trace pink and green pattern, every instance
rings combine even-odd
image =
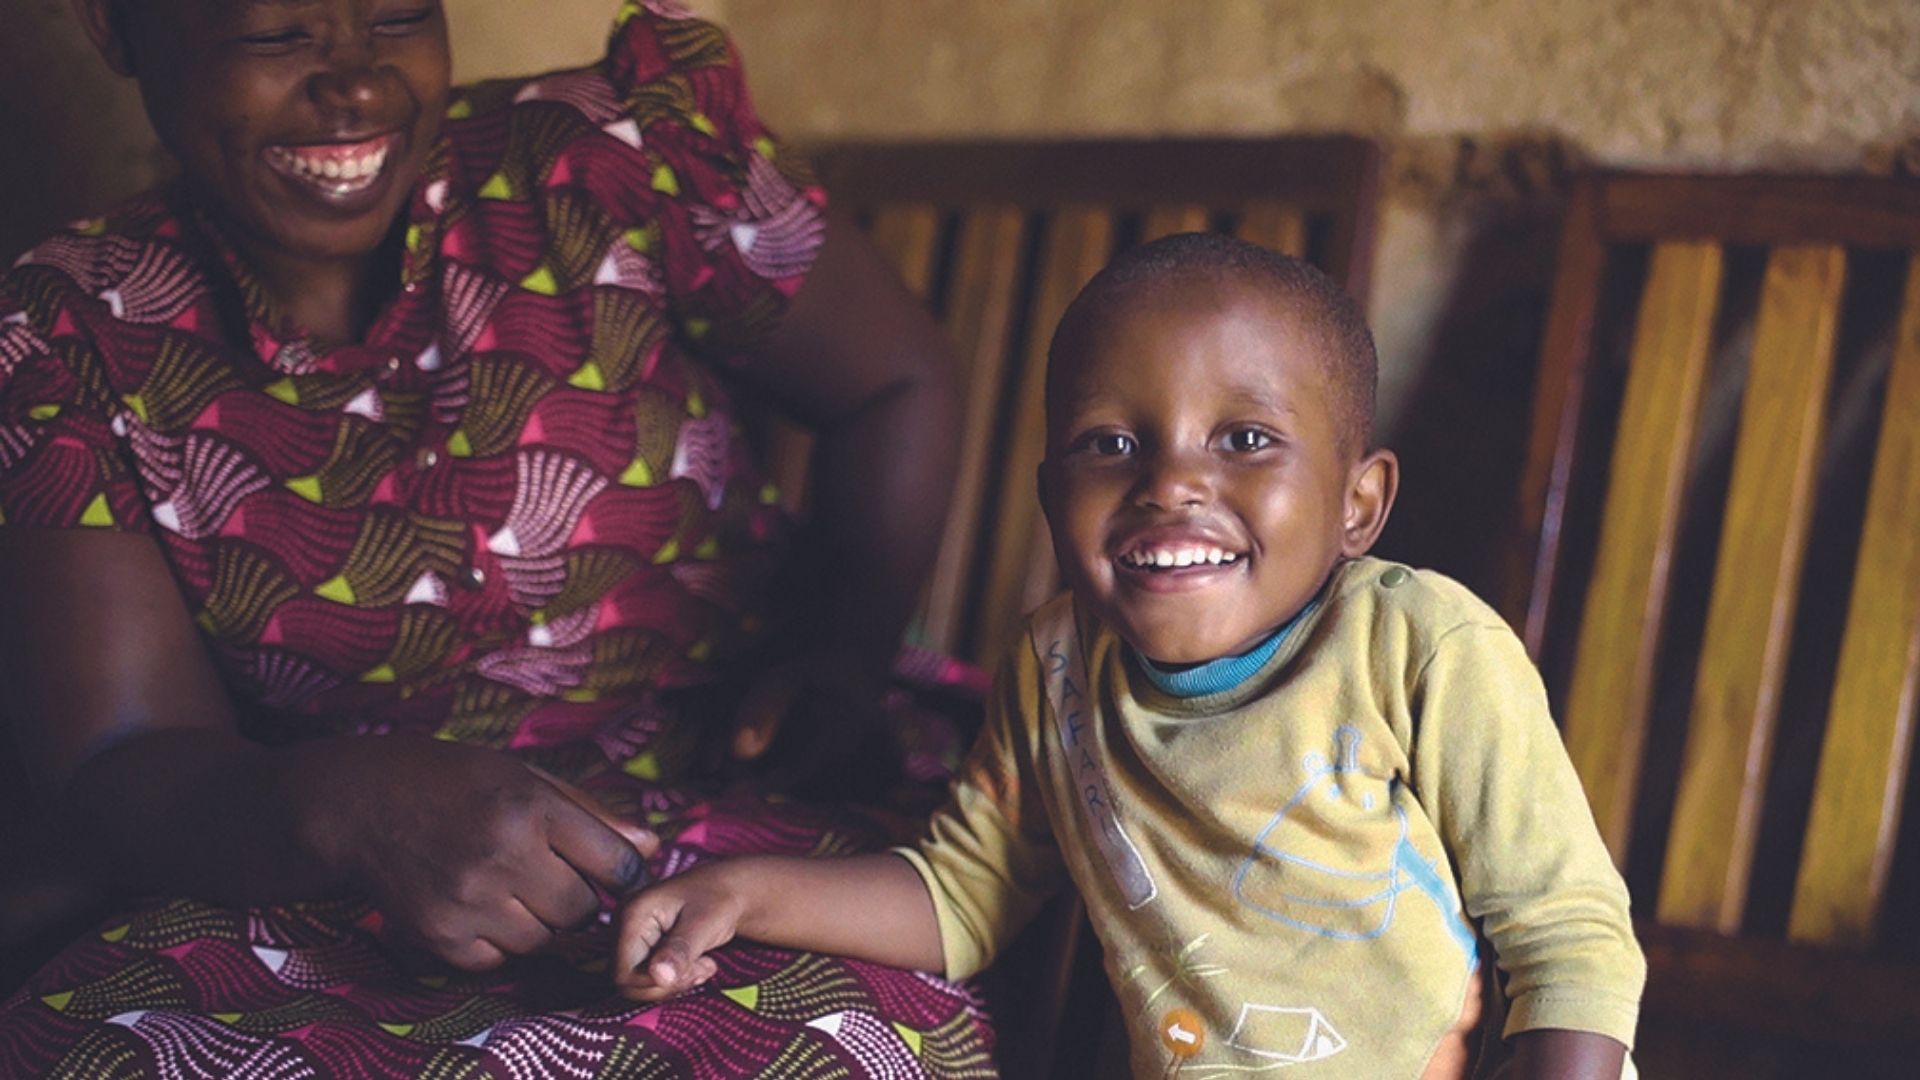
[[[158,542],[250,731],[268,740],[410,732],[509,750],[594,789],[677,839],[656,870],[671,874],[702,854],[763,850],[827,852],[880,842],[871,829],[779,804],[709,805],[680,783],[697,744],[698,698],[774,618],[759,605],[790,526],[743,435],[733,386],[806,274],[823,234],[823,193],[758,122],[731,45],[719,30],[657,1],[623,6],[606,61],[591,69],[478,85],[455,94],[441,145],[410,199],[401,290],[360,344],[323,349],[280,314],[211,223],[166,189],[51,238],[0,278],[0,526],[143,531]],[[585,934],[556,958],[483,980],[407,974],[367,911],[346,903],[237,912],[179,900],[140,905],[69,948],[0,1009],[0,1076],[969,1076],[989,1074],[987,1029],[967,992],[915,974],[744,947],[726,953],[715,989],[650,1010],[608,999],[604,939]]]

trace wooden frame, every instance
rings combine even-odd
[[[1577,600],[1578,623],[1562,710],[1566,739],[1610,848],[1626,864],[1642,780],[1656,665],[1679,662],[1664,641],[1681,511],[1697,498],[1690,467],[1729,249],[1765,248],[1753,335],[1671,819],[1648,932],[1653,969],[1648,1004],[1715,1023],[1813,1031],[1861,1045],[1920,1045],[1920,965],[1876,961],[1910,762],[1920,675],[1920,182],[1860,178],[1657,176],[1601,173],[1581,179],[1570,202],[1539,370],[1529,451],[1515,513],[1503,607],[1537,659],[1550,652]],[[1852,263],[1864,252],[1905,254],[1905,275],[1858,553],[1795,879],[1785,942],[1743,938],[1758,840],[1818,488],[1835,355]],[[1595,342],[1604,282],[1624,248],[1650,248],[1611,455],[1591,576],[1565,581],[1571,510],[1594,495],[1577,484],[1596,472]],[[1829,987],[1843,970],[1864,980],[1840,1000],[1806,995],[1804,983]],[[1712,999],[1727,992],[1768,1017],[1734,1016]],[[1800,1013],[1784,1026],[1774,1015],[1785,1008]],[[1858,1008],[1867,985],[1877,1000]]]

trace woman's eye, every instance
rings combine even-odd
[[[1226,444],[1229,450],[1242,453],[1256,452],[1272,445],[1275,441],[1272,435],[1257,429],[1237,429],[1226,435]]]
[[[242,44],[257,52],[278,52],[291,50],[308,40],[309,36],[304,29],[295,27],[244,36],[240,40]]]
[[[404,12],[380,19],[375,24],[376,33],[391,36],[402,36],[413,32],[424,26],[432,19],[434,12],[431,7],[417,10]]]

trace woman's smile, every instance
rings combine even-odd
[[[350,142],[271,145],[262,154],[272,171],[286,180],[294,191],[341,210],[359,210],[380,200],[381,181],[388,177],[388,160],[397,156],[392,152],[403,143],[403,135],[388,133],[377,137]]]

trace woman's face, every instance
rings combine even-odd
[[[429,155],[448,101],[450,70],[446,26],[440,0],[76,0],[96,14],[96,32],[111,63],[137,77],[153,125],[210,209],[240,229],[242,243],[261,254],[311,262],[359,258],[371,254],[388,235]],[[108,23],[97,19],[116,8],[123,14]]]

